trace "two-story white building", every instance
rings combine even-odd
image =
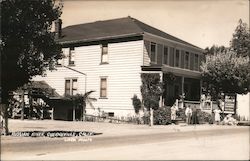
[[[164,74],[172,73],[175,77],[174,82],[165,86],[165,92],[162,100],[167,104],[184,92],[187,100],[199,100],[200,96],[200,78],[201,74],[199,68],[201,61],[204,57],[202,49],[148,25],[136,19],[129,17],[102,21],[69,26],[61,29],[61,20],[56,23],[56,30],[58,38],[58,43],[61,44],[63,53],[65,57],[59,61],[55,71],[48,71],[45,77],[37,76],[33,80],[44,80],[62,96],[66,94],[72,95],[78,93],[84,93],[91,90],[95,91],[91,96],[98,100],[93,102],[94,108],[98,108],[115,116],[125,116],[129,114],[134,115],[134,110],[131,99],[135,94],[141,99],[141,93],[140,89],[141,83],[141,73],[146,72],[160,73],[164,82]],[[92,108],[88,105],[85,112],[91,113]]]

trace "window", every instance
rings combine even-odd
[[[100,85],[100,97],[102,98],[106,98],[107,96],[107,78],[101,78]]]
[[[150,50],[151,54],[151,60],[152,62],[156,62],[156,43],[151,42]]]
[[[195,54],[194,66],[194,70],[198,71],[199,67],[198,62],[198,54]]]
[[[110,117],[114,117],[114,112],[108,112],[108,116]]]
[[[168,47],[164,47],[164,56],[163,60],[164,60],[163,64],[168,64]]]
[[[107,44],[103,44],[101,47],[101,64],[109,63],[108,62],[108,45]]]
[[[77,92],[77,79],[66,79],[65,82],[65,95],[75,95]]]
[[[175,67],[179,67],[180,63],[179,60],[180,62],[180,50],[176,49],[175,52]]]
[[[74,65],[75,61],[74,62],[75,55],[75,51],[74,47],[71,47],[69,51],[69,65]]]
[[[185,52],[185,58],[184,67],[185,69],[189,69],[189,52]]]

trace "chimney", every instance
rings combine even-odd
[[[62,20],[61,19],[57,19],[55,22],[55,38],[57,39],[61,38],[62,34]]]

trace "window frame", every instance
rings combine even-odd
[[[152,63],[157,63],[157,43],[153,42],[150,42],[150,59]],[[152,57],[153,59],[152,54],[152,45],[156,46],[155,47],[155,50],[154,61],[153,61]]]
[[[99,64],[108,64],[109,62],[109,55],[108,52],[110,51],[108,51],[108,44],[101,44],[101,63]],[[105,62],[103,58],[104,56],[105,55],[107,56],[107,60]],[[104,52],[104,48],[106,48],[107,50],[106,52]],[[105,53],[105,54],[104,54],[104,53]]]
[[[66,96],[70,96],[77,94],[76,93],[74,94],[74,90],[75,91],[77,92],[78,90],[78,79],[74,77],[75,78],[65,78],[65,86],[64,95]],[[66,82],[69,81],[69,89],[67,87]],[[76,88],[74,88],[74,82],[76,82]],[[65,91],[69,90],[69,91],[69,95],[68,92]]]
[[[107,92],[108,86],[108,77],[106,76],[101,76],[100,79],[100,89],[99,87],[100,91],[100,99],[107,99],[108,97],[107,98],[108,94],[108,90]],[[103,79],[106,80],[106,87],[104,87],[106,88],[102,87],[102,81]],[[102,93],[103,95],[102,91],[105,90],[105,94],[103,97]]]

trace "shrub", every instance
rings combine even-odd
[[[171,109],[166,107],[162,107],[157,110],[154,110],[154,124],[157,125],[166,125],[171,123]]]
[[[209,113],[199,110],[198,111],[197,115],[198,117],[199,123],[208,123],[212,124],[213,122],[212,115]]]
[[[132,101],[134,108],[136,114],[138,114],[140,109],[141,109],[141,102],[139,98],[138,99],[137,95],[134,95],[132,99]]]

